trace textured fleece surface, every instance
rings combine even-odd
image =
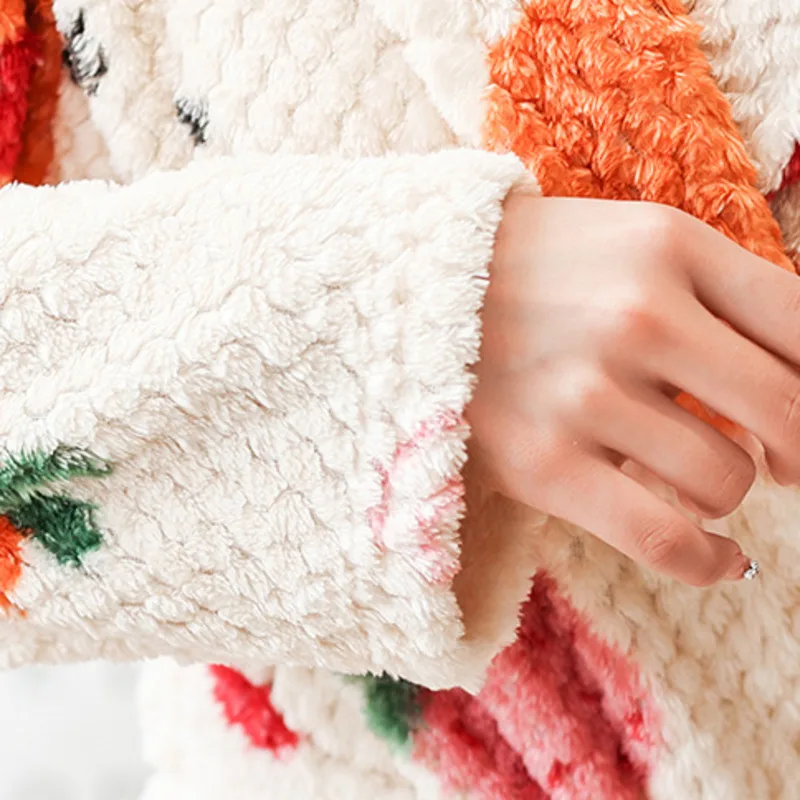
[[[533,547],[536,563],[555,578],[553,603],[562,610],[546,620],[545,633],[512,647],[496,660],[488,684],[473,702],[448,693],[432,695],[414,752],[452,787],[460,787],[476,797],[556,797],[565,799],[638,797],[742,800],[792,797],[798,761],[798,650],[796,630],[798,548],[795,543],[796,494],[761,482],[738,513],[716,527],[733,535],[766,566],[762,585],[723,586],[699,592],[639,571],[613,551],[571,527],[473,491],[467,494],[470,512],[460,532],[467,538],[481,531],[457,581],[481,571],[481,556],[516,540],[515,554]],[[514,135],[487,141],[491,147],[512,148],[534,169],[546,192],[644,198],[683,206],[746,246],[786,266],[778,231],[752,182],[755,174],[744,153],[759,146],[751,129],[739,140],[725,101],[710,79],[689,20],[676,4],[629,3],[622,11],[615,3],[531,3],[529,16],[520,5],[499,33],[488,61],[468,46],[479,33],[471,3],[384,3],[380,18],[400,36],[409,38],[406,55],[448,121],[467,142],[492,131],[491,124],[476,135],[469,105],[459,114],[452,83],[463,79],[464,97],[484,79],[503,117],[488,108],[489,122],[506,121],[494,130]],[[765,84],[753,80],[747,95],[768,129],[769,106],[757,98]],[[637,150],[626,150],[618,131],[636,119]],[[604,63],[624,32],[627,61]],[[461,605],[467,617],[493,596],[486,592]],[[739,41],[752,43],[752,31],[741,16],[736,19]],[[684,107],[682,94],[670,94],[667,76],[681,84],[692,105]],[[573,79],[575,59],[584,58],[582,80]],[[588,108],[587,79],[598,96]],[[162,692],[180,680],[163,676]],[[586,37],[580,45],[569,37],[575,31]],[[619,28],[616,14],[632,16]],[[727,91],[736,108],[734,85]],[[775,56],[790,59],[796,49]],[[783,30],[792,31],[791,13]],[[661,72],[645,70],[653,62]]]
[[[751,3],[746,0],[692,0],[687,3],[693,19],[702,26],[701,45],[708,58],[712,72],[731,103],[733,115],[743,134],[748,151],[758,171],[758,186],[762,191],[776,194],[773,210],[785,237],[788,251],[797,269],[800,264],[797,242],[800,198],[789,186],[797,180],[798,146],[800,139],[800,7],[795,3]]]
[[[765,201],[753,188],[756,172],[745,156],[745,146],[756,147],[755,132],[744,126],[745,141],[736,134],[728,104],[710,79],[711,70],[701,56],[695,27],[679,2],[573,2],[567,5],[542,0],[529,4],[524,19],[492,48],[492,89],[486,127],[488,145],[500,149],[512,147],[536,173],[544,193],[649,200],[680,206],[760,255],[788,267],[779,234]],[[539,566],[554,579],[560,593],[613,651],[626,653],[639,670],[647,704],[659,714],[662,741],[650,761],[647,791],[651,798],[780,798],[793,796],[800,757],[796,745],[800,724],[797,704],[799,677],[796,614],[800,599],[796,566],[799,554],[794,531],[797,491],[777,489],[763,477],[739,511],[716,526],[758,557],[769,577],[757,586],[729,584],[698,591],[641,571],[602,544],[553,519],[543,523],[534,539]],[[543,746],[517,748],[530,760],[553,752],[553,767],[566,765],[566,773],[581,766],[581,758],[555,755],[563,742],[547,706],[528,705],[525,726],[549,731]],[[605,702],[615,705],[626,696],[618,680],[624,670],[603,671],[608,658],[575,654],[600,677]],[[720,23],[730,15],[743,42],[749,42],[752,59],[764,55],[753,46],[760,29],[734,13],[734,2],[716,5]],[[615,797],[620,793],[596,783],[590,791],[582,781],[558,781],[553,797]],[[493,525],[535,525],[542,520],[533,512],[499,506]],[[757,98],[765,85],[755,79],[744,88],[766,131],[779,123],[768,118],[770,106]],[[780,15],[771,5],[769,26],[798,39],[791,8]],[[498,708],[497,719],[508,721],[529,696],[518,688],[513,703]],[[796,47],[775,55],[775,69],[796,53]],[[794,149],[790,133],[781,170],[782,174]],[[784,137],[797,116],[780,116]],[[533,734],[514,723],[510,731],[518,738]],[[780,87],[789,103],[794,99],[791,84]],[[759,74],[768,85],[773,79],[769,70]]]
[[[287,661],[350,671],[391,670],[434,685],[478,678],[487,662],[458,644],[464,630],[449,582],[457,566],[460,495],[454,482],[465,457],[463,411],[473,382],[465,367],[476,359],[485,272],[503,197],[524,172],[515,158],[455,150],[431,156],[350,160],[292,157],[210,160],[179,173],[155,174],[125,189],[93,181],[40,190],[9,186],[0,193],[0,215],[9,223],[0,245],[2,324],[0,335],[0,434],[9,455],[64,447],[84,448],[113,463],[111,474],[65,482],[71,502],[89,502],[104,543],[67,568],[33,538],[22,544],[23,574],[5,593],[18,611],[2,622],[4,665],[36,660],[163,655],[241,663]]]
[[[734,118],[741,130],[759,174],[759,188],[766,192],[779,189],[784,170],[800,137],[800,7],[795,2],[767,2],[753,3],[746,0],[689,0],[686,4],[693,18],[702,28],[701,43],[720,87],[730,99]]]
[[[144,755],[158,761],[161,767],[160,775],[152,781],[142,800],[204,800],[224,796],[233,800],[249,800],[258,796],[315,798],[321,800],[370,797],[392,800],[439,800],[444,797],[433,778],[402,756],[394,756],[386,744],[369,733],[361,712],[362,696],[359,688],[323,671],[281,667],[253,674],[255,684],[271,683],[273,701],[289,727],[298,734],[299,744],[293,750],[276,753],[254,746],[240,727],[227,724],[222,706],[214,698],[214,676],[205,666],[180,668],[169,662],[160,662],[149,669],[140,691],[143,726],[149,732]]]
[[[54,482],[41,470],[10,478],[7,577],[9,661],[156,654],[244,663],[244,674],[222,668],[153,666],[144,694],[148,759],[157,767],[152,797],[376,797],[439,797],[445,784],[481,798],[748,800],[793,798],[799,765],[797,494],[760,481],[740,511],[720,524],[765,564],[762,582],[696,591],[643,572],[582,532],[486,493],[461,467],[466,430],[458,414],[471,385],[466,369],[477,342],[480,289],[503,194],[522,174],[518,162],[470,153],[430,156],[443,149],[480,146],[518,154],[548,193],[654,200],[681,206],[763,256],[789,266],[763,193],[769,192],[791,252],[797,249],[796,191],[787,184],[797,131],[797,15],[793,3],[621,0],[239,0],[55,1],[72,86],[62,86],[54,176],[113,178],[132,187],[76,186],[56,193],[0,195],[16,238],[7,280],[18,283],[0,325],[14,355],[0,382],[18,426],[0,414],[4,442],[46,464],[55,444],[88,447],[114,463],[111,476]],[[383,677],[351,682],[312,665],[351,671],[392,669],[434,686],[456,681],[478,691],[483,667],[512,635],[518,605],[539,569],[520,638],[493,661],[482,691],[427,693],[408,746],[392,749],[366,727],[367,687]],[[103,536],[96,550],[78,553],[74,534],[96,525]],[[289,658],[304,666],[265,666]],[[80,556],[58,565],[59,551]]]

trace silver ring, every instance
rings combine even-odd
[[[761,570],[759,562],[755,560],[751,560],[748,569],[744,573],[743,577],[745,580],[752,581],[759,575]]]

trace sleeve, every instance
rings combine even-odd
[[[0,199],[0,666],[99,658],[134,659],[170,655],[181,661],[319,666],[349,673],[386,671],[432,686],[469,683],[500,644],[467,636],[453,581],[458,571],[467,433],[463,412],[470,396],[480,337],[480,310],[502,203],[511,186],[530,180],[516,157],[457,149],[437,154],[352,161],[314,156],[211,160],[179,172],[155,174],[127,187],[87,181],[48,188],[6,187]],[[504,604],[514,610],[527,591],[521,585]]]

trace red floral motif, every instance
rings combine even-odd
[[[221,665],[214,665],[209,668],[215,680],[214,697],[220,704],[228,724],[239,726],[245,734],[253,747],[268,750],[277,755],[283,755],[299,746],[300,736],[287,727],[281,714],[274,706],[271,699],[272,684],[256,686],[238,671]]]

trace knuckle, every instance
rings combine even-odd
[[[615,352],[635,348],[641,352],[645,348],[652,349],[665,340],[669,332],[669,326],[662,309],[663,303],[659,298],[655,286],[648,285],[644,282],[615,290],[607,299],[601,312],[600,329],[601,340]]]
[[[655,344],[661,337],[664,331],[664,325],[661,316],[650,302],[645,298],[621,306],[618,312],[617,321],[620,331],[620,335],[628,342],[635,343],[638,347]]]
[[[608,402],[613,390],[613,385],[609,377],[600,368],[586,367],[573,367],[562,371],[556,381],[556,392],[560,413],[572,421],[586,419],[588,415],[596,416],[602,413]]]
[[[780,412],[780,424],[779,435],[781,441],[796,442],[800,433],[800,385],[797,381],[793,380],[783,396],[782,406]]]
[[[800,291],[798,290],[787,293],[784,298],[786,317],[792,321],[797,320],[800,316]]]
[[[717,517],[726,516],[735,510],[742,501],[752,485],[756,476],[755,466],[751,459],[742,457],[730,461],[717,470],[718,475],[711,483],[711,487],[706,502],[711,512]]]
[[[637,552],[642,560],[653,568],[660,571],[668,569],[679,557],[682,551],[690,545],[689,537],[683,529],[677,524],[660,520],[645,520],[640,524],[636,533]]]
[[[685,232],[688,215],[672,207],[657,203],[643,203],[638,210],[637,230],[640,238],[639,242],[647,247],[649,253],[660,262],[671,261],[675,254],[676,248]]]
[[[689,523],[653,521],[649,526],[643,526],[640,530],[638,541],[638,549],[642,560],[652,568],[660,572],[669,573],[679,565],[685,566],[691,562],[691,571],[681,569],[683,580],[696,587],[704,587],[713,585],[721,578],[724,567],[724,563],[711,558],[704,558],[702,552],[695,553],[697,542],[695,533]]]

